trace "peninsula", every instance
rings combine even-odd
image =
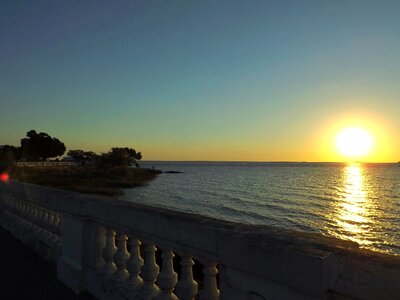
[[[124,147],[114,147],[108,153],[97,154],[92,151],[71,150],[62,158],[57,158],[64,155],[66,148],[63,142],[43,132],[39,133],[34,130],[29,130],[25,138],[21,139],[21,146],[17,147],[9,145],[0,146],[0,173],[5,174],[4,178],[13,180],[58,188],[85,193],[111,195],[121,194],[123,189],[146,185],[158,175],[161,171],[153,169],[140,168],[138,162],[142,157],[141,153],[132,148]]]

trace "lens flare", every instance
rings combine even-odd
[[[1,173],[0,176],[0,181],[4,183],[7,183],[9,180],[9,174],[5,172],[3,173]]]

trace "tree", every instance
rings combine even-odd
[[[139,168],[137,161],[142,159],[142,157],[141,152],[137,152],[134,149],[126,147],[122,148],[116,147],[117,148],[113,148],[107,153],[102,154],[99,159],[100,164],[104,165],[119,166],[130,166],[134,165]]]
[[[0,173],[8,171],[12,166],[17,158],[19,160],[20,150],[21,149],[13,146],[6,145],[2,145],[4,146],[0,146]]]
[[[65,153],[66,149],[65,145],[57,138],[53,138],[46,133],[38,133],[34,130],[29,130],[31,131],[27,132],[26,138],[21,139],[21,145],[22,157],[28,160],[34,161],[39,160],[44,160],[51,157],[61,156]]]
[[[98,157],[98,155],[92,151],[75,150],[71,150],[66,154],[75,160],[80,161],[95,161]]]
[[[0,154],[5,155],[11,156],[13,160],[20,160],[21,158],[22,153],[21,152],[21,148],[10,145],[4,145],[0,146]]]

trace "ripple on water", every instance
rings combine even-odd
[[[363,247],[383,252],[400,255],[400,182],[400,168],[396,164],[374,165],[316,164],[270,163],[176,163],[149,162],[149,167],[154,166],[162,170],[176,170],[185,172],[178,176],[170,175],[160,176],[147,187],[128,190],[122,199],[150,205],[159,206],[239,222],[254,224],[264,224],[289,229],[294,229],[309,232],[320,232],[325,235],[356,241]]]

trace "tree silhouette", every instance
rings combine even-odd
[[[20,157],[21,153],[20,148],[8,145],[2,145],[4,146],[0,146],[0,173],[4,172],[9,170],[16,160],[21,158]]]
[[[72,150],[68,151],[67,155],[76,160],[81,161],[95,161],[98,157],[98,155],[92,151],[75,150]]]
[[[21,158],[22,153],[21,152],[21,148],[10,145],[3,145],[1,146],[0,147],[0,154],[11,157],[14,160],[20,160]]]
[[[139,163],[138,165],[137,161],[142,159],[142,157],[141,152],[137,152],[134,149],[126,147],[117,147],[113,148],[107,153],[102,154],[99,159],[100,164],[104,165],[121,166],[130,166],[134,165],[139,168]]]
[[[53,138],[46,133],[38,133],[34,130],[29,130],[31,131],[27,132],[26,138],[21,139],[21,145],[22,157],[29,161],[44,160],[51,157],[61,156],[65,153],[66,149],[65,145],[57,138]]]

